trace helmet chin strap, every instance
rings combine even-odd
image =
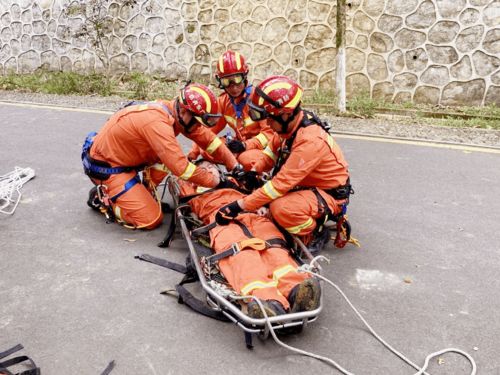
[[[284,120],[281,115],[278,116],[270,114],[269,115],[270,118],[279,123],[282,127],[281,131],[277,132],[279,134],[286,134],[288,131],[289,124],[295,119],[297,115],[300,111],[301,109],[299,104],[294,110],[291,115],[287,120]]]
[[[190,121],[187,125],[180,114],[180,104],[178,99],[177,98],[175,105],[175,107],[177,119],[180,124],[186,131],[187,132],[189,132],[191,128],[195,125],[196,125],[196,119],[192,116]]]

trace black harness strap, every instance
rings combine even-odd
[[[194,282],[199,280],[193,265],[189,265],[189,261],[187,261],[187,266],[185,266],[146,254],[135,256],[136,259],[143,260],[184,274],[185,275],[181,282],[175,286],[175,288],[178,294],[178,303],[186,305],[195,311],[203,315],[220,321],[229,322],[230,320],[220,311],[214,310],[207,307],[206,304],[197,298],[182,285],[193,282]]]
[[[299,128],[307,127],[313,125],[318,125],[328,133],[329,133],[330,127],[327,123],[320,120],[314,113],[309,111],[303,110],[304,115],[298,127],[289,139],[285,140],[281,148],[274,168],[272,172],[272,178],[276,175],[285,163],[292,150],[292,146],[294,142],[298,132]]]
[[[136,259],[142,260],[147,262],[161,266],[178,272],[183,274],[187,274],[187,267],[183,265],[177,263],[171,262],[165,259],[155,257],[148,254],[142,254],[134,257]]]
[[[0,352],[0,359],[4,358],[14,353],[23,349],[24,347],[20,344],[17,345],[3,352]]]
[[[109,375],[114,368],[115,366],[115,362],[113,359],[107,366],[104,370],[100,375]]]
[[[186,305],[195,311],[205,316],[221,321],[226,322],[231,321],[222,312],[217,310],[213,310],[209,308],[200,300],[194,297],[182,284],[176,285],[176,290],[178,294],[178,302]]]
[[[27,356],[23,355],[6,360],[0,363],[0,373],[8,375],[41,375],[40,369],[36,365],[32,359]],[[16,374],[14,374],[7,368],[20,363],[28,361],[32,369],[26,370]],[[24,348],[20,343],[12,348],[0,353],[0,359],[6,358],[12,354],[23,349]]]

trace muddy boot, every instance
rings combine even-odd
[[[312,277],[303,281],[292,289],[288,297],[290,304],[291,308],[290,312],[294,312],[309,311],[314,310],[318,308],[320,303],[321,287],[318,279]]]
[[[279,301],[273,300],[261,301],[268,317],[271,317],[285,314],[286,312],[283,306]],[[259,319],[264,318],[263,312],[257,301],[253,300],[248,304],[248,316],[255,319]]]

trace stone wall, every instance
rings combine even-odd
[[[213,67],[219,55],[228,48],[242,52],[251,66],[251,76],[257,81],[276,73],[286,74],[297,80],[307,89],[334,90],[336,48],[335,47],[336,5],[334,1],[320,0],[192,0],[140,0],[134,7],[122,6],[118,0],[109,0],[109,12],[115,21],[107,39],[112,72],[133,70],[160,74],[168,79],[212,79]],[[347,44],[348,96],[367,91],[374,97],[402,102],[410,101],[450,105],[500,103],[500,0],[348,0]],[[89,41],[73,34],[83,22],[81,16],[68,16],[62,11],[69,0],[0,0],[0,72],[30,72],[40,67],[53,70],[92,72],[103,68]]]

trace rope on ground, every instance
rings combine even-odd
[[[378,335],[361,315],[348,298],[337,285],[326,278],[312,271],[314,264],[320,260],[329,261],[326,257],[320,255],[311,260],[310,264],[305,264],[299,267],[299,271],[308,273],[326,282],[334,287],[339,292],[356,314],[366,326],[369,330],[371,334],[392,352],[418,371],[415,375],[429,375],[426,371],[430,360],[435,357],[450,352],[457,353],[465,357],[470,363],[472,368],[470,375],[476,375],[476,364],[473,358],[467,353],[459,349],[453,348],[448,348],[432,353],[427,356],[423,367],[421,368],[395,349]],[[260,299],[254,296],[243,296],[235,299],[246,299],[250,298],[256,300],[263,314],[266,323],[273,338],[277,344],[293,352],[320,360],[333,366],[338,370],[345,375],[355,375],[345,369],[332,359],[291,346],[284,343],[278,338]]]
[[[8,215],[12,215],[17,207],[22,195],[20,190],[26,182],[35,177],[35,173],[33,169],[29,168],[25,168],[15,167],[14,171],[4,175],[0,176],[0,213]]]
[[[444,353],[453,352],[463,356],[471,363],[471,371],[470,375],[476,375],[476,364],[473,358],[467,353],[459,349],[453,348],[447,348],[430,354],[426,357],[424,365],[422,368],[415,364],[405,356],[394,348],[376,333],[351,302],[342,290],[338,286],[328,279],[312,271],[314,264],[320,260],[325,260],[329,262],[329,260],[323,256],[316,256],[309,264],[305,264],[299,267],[299,271],[308,273],[326,282],[332,286],[338,291],[358,317],[365,325],[373,336],[383,344],[387,348],[408,364],[418,371],[415,375],[429,374],[425,372],[431,359]],[[329,359],[323,359],[324,357],[319,358],[315,355],[309,355],[312,353],[309,353],[289,347],[290,349],[299,353],[323,360],[332,363]],[[343,374],[350,375],[352,374],[343,369],[341,370],[335,363],[335,365]],[[274,331],[271,329],[273,339],[275,336]]]

